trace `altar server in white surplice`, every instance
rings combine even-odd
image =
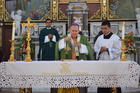
[[[103,34],[98,37],[96,43],[95,41],[94,49],[96,53],[96,59],[101,60],[120,60],[121,48],[121,41],[119,37],[115,34],[114,35],[111,31],[111,26],[109,21],[103,21],[102,26],[101,24],[101,29],[103,33]]]
[[[103,34],[98,37],[96,43],[95,41],[94,50],[96,53],[96,59],[101,60],[120,60],[121,48],[121,41],[119,37],[111,32],[111,26],[109,21],[106,20],[102,22],[101,29]],[[113,90],[116,93],[121,93],[121,88],[98,88],[97,91],[97,93],[113,93]]]

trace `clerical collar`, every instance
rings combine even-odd
[[[80,34],[78,34],[76,38],[78,39],[80,36]],[[71,38],[71,34],[67,34],[69,35],[67,36]]]
[[[46,27],[47,29],[51,29],[51,27]]]
[[[104,35],[104,39],[110,39],[110,38],[113,34],[111,31],[108,35]]]

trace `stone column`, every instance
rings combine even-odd
[[[138,26],[138,30],[140,36],[140,8],[136,8],[136,15]]]
[[[136,12],[137,24],[138,36],[140,36],[140,8],[136,8],[135,10]],[[140,46],[139,48],[140,43],[139,45],[140,41],[137,41],[136,44],[136,63],[137,61],[139,65],[140,63],[140,55],[139,57],[140,53]]]

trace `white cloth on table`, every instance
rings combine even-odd
[[[125,62],[121,61],[46,61],[48,62],[44,61],[37,62],[39,61],[27,62],[22,62],[16,61],[18,62],[4,62],[0,64],[0,87],[15,88],[53,88],[51,87],[57,88],[61,88],[80,87],[138,87],[139,81],[140,70],[140,66],[135,62],[129,61]]]

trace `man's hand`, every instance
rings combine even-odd
[[[70,41],[70,37],[65,37],[64,40],[65,42]]]
[[[53,36],[52,34],[48,34],[48,38],[50,39],[54,37]]]
[[[104,47],[101,47],[100,52],[108,51],[108,48]]]

